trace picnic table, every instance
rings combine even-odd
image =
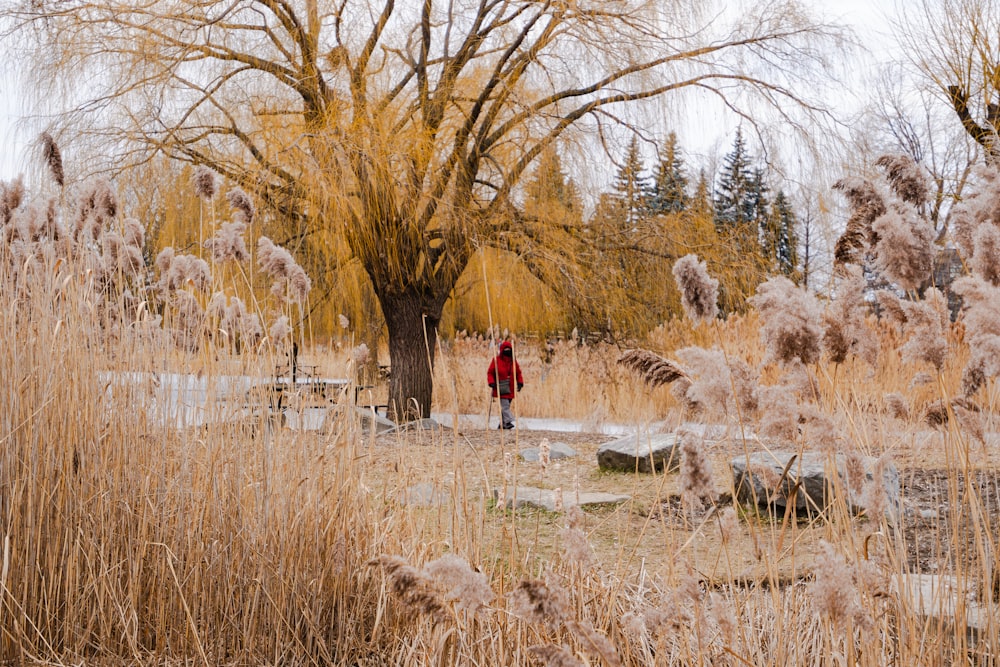
[[[257,384],[247,392],[247,407],[251,409],[266,409],[273,413],[280,413],[291,406],[292,398],[300,400],[298,407],[325,408],[340,402],[349,393],[349,389],[353,387],[353,404],[362,407],[387,412],[388,405],[376,403],[361,403],[361,399],[364,394],[376,387],[355,384],[351,379],[343,378],[320,377],[316,375],[316,366],[297,366],[294,375],[281,374],[283,369],[278,369],[274,378]]]

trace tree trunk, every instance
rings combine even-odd
[[[389,400],[389,418],[400,423],[430,416],[433,386],[433,370],[437,332],[444,303],[428,303],[422,295],[414,291],[408,291],[401,294],[381,295],[380,300],[387,327],[390,359]]]

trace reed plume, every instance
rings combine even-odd
[[[408,609],[440,621],[447,617],[441,598],[432,581],[428,576],[416,568],[408,564],[403,557],[395,555],[383,555],[378,558],[378,562],[386,576],[390,585],[390,589],[397,599]]]
[[[916,206],[920,207],[927,203],[929,194],[929,189],[927,177],[916,162],[909,155],[884,155],[875,160],[875,165],[883,168],[886,178],[893,190],[899,198]]]
[[[228,192],[226,196],[229,203],[234,212],[236,221],[241,222],[248,226],[252,224],[254,220],[256,211],[254,204],[248,194],[240,188],[233,188]]]
[[[293,331],[288,317],[284,315],[278,317],[269,329],[269,337],[274,345],[279,345],[284,344]]]
[[[210,250],[214,261],[220,263],[227,261],[245,262],[249,260],[250,256],[243,238],[247,228],[246,222],[238,221],[227,223],[223,223],[215,234],[204,242],[203,246]]]
[[[761,337],[767,347],[767,360],[788,363],[798,359],[805,364],[814,363],[819,357],[822,330],[820,326],[820,307],[814,295],[797,287],[787,278],[781,276],[770,279],[758,287],[756,295],[747,300],[758,310],[762,318]]]
[[[528,652],[535,657],[542,661],[542,663],[548,667],[584,667],[584,663],[575,656],[568,647],[551,644],[537,645],[528,647]]]
[[[938,372],[942,369],[949,353],[948,343],[946,334],[950,324],[947,300],[941,292],[935,288],[926,290],[923,301],[901,301],[901,305],[906,314],[906,322],[903,327],[907,340],[900,350],[904,360],[930,363]]]
[[[584,570],[589,570],[596,562],[594,553],[583,527],[585,516],[584,512],[576,505],[572,505],[566,512],[566,525],[559,533],[562,554],[566,561],[575,565]]]
[[[561,586],[539,579],[522,579],[509,595],[509,609],[513,614],[530,623],[547,624],[554,629],[565,619],[570,618],[570,605],[567,593]]]
[[[713,320],[717,315],[718,280],[711,278],[707,270],[706,262],[699,262],[697,255],[689,254],[677,260],[673,267],[672,272],[681,294],[681,301],[683,310],[688,317],[696,322]]]
[[[833,188],[843,192],[848,199],[851,211],[845,230],[836,242],[834,251],[835,261],[839,264],[858,263],[864,250],[875,241],[871,224],[886,211],[885,200],[870,181],[849,177],[840,180],[834,184]]]
[[[192,179],[195,195],[200,198],[206,200],[212,200],[216,195],[218,190],[217,173],[210,168],[204,165],[199,165],[195,168]]]
[[[664,358],[650,351],[639,349],[626,351],[618,360],[618,363],[625,367],[638,373],[648,385],[654,388],[662,385],[671,383],[687,376],[683,369],[674,362]]]
[[[965,276],[953,281],[952,290],[962,298],[965,336],[970,348],[970,357],[963,371],[962,382],[963,396],[970,397],[976,393],[988,378],[995,377],[1000,371],[1000,288],[979,276]]]
[[[854,571],[831,543],[821,540],[813,571],[814,579],[809,586],[813,607],[820,615],[828,619],[841,628],[849,619],[864,626],[866,618],[859,599]]]
[[[700,509],[704,504],[714,502],[715,492],[711,467],[702,450],[702,444],[694,433],[687,432],[681,436],[681,455],[679,485],[681,496],[692,508],[696,507]]]
[[[19,177],[10,182],[0,182],[0,225],[9,224],[15,212],[20,206],[24,197],[23,178]]]
[[[868,307],[864,297],[865,282],[862,269],[855,265],[845,265],[842,269],[841,278],[838,285],[836,298],[824,310],[821,320],[823,328],[823,347],[831,362],[839,364],[844,362],[850,353],[874,366],[877,360],[879,346],[875,333],[867,323],[866,318]]]
[[[453,601],[457,610],[475,614],[491,603],[495,596],[486,575],[472,569],[466,560],[454,554],[446,554],[426,564],[423,569],[424,573],[445,590],[444,599]]]
[[[1000,228],[992,224],[981,224],[973,234],[973,252],[971,262],[972,273],[995,286],[1000,286]]]
[[[287,250],[274,244],[268,237],[261,236],[258,242],[258,251],[257,260],[260,267],[274,282],[271,292],[286,302],[305,303],[311,287],[311,281],[306,273],[295,261]]]
[[[873,222],[872,229],[878,240],[874,243],[875,263],[888,279],[905,290],[916,290],[930,275],[933,268],[934,250],[934,232],[929,221],[918,213],[916,209],[909,205],[898,205],[894,204],[888,211]]]
[[[61,153],[60,149],[51,134],[47,132],[43,132],[40,136],[42,144],[43,158],[54,180],[59,187],[64,187],[65,183],[65,175]]]

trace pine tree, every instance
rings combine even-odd
[[[750,203],[753,199],[752,190],[753,171],[749,163],[749,158],[741,131],[738,127],[732,151],[724,157],[713,199],[717,229],[721,231],[735,228],[754,220],[753,207]]]
[[[792,276],[796,274],[798,262],[798,239],[796,230],[797,218],[788,199],[783,190],[779,190],[770,208],[765,225],[762,230],[762,244],[765,256],[771,260],[776,270],[786,276]]]
[[[643,166],[639,152],[637,136],[633,136],[623,164],[617,171],[613,187],[615,196],[620,202],[623,213],[622,225],[624,229],[635,230],[642,219],[647,217],[649,209],[647,197],[650,187],[647,179],[642,176]]]
[[[529,214],[543,211],[550,211],[554,208],[579,216],[582,207],[578,191],[572,180],[566,177],[557,151],[550,146],[540,154],[533,178],[528,182],[525,191],[525,209]]]
[[[652,213],[674,213],[682,211],[687,207],[689,200],[687,192],[687,179],[684,173],[683,161],[679,153],[676,134],[670,131],[664,146],[662,159],[655,167],[652,186],[649,197],[649,208]]]
[[[696,186],[694,194],[688,206],[694,213],[702,215],[711,215],[714,219],[714,206],[710,191],[708,180],[703,168],[699,173],[699,179]]]

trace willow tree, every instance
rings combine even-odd
[[[909,58],[923,76],[935,86],[948,102],[965,132],[982,147],[986,160],[994,164],[1000,163],[1000,43],[1000,0],[920,0],[904,5],[903,21],[898,27],[898,34]]]
[[[442,309],[473,253],[488,245],[526,254],[538,274],[568,281],[575,259],[568,246],[542,252],[538,243],[564,243],[568,237],[517,211],[518,183],[538,154],[571,131],[586,133],[628,121],[635,106],[685,90],[702,91],[701,105],[718,101],[751,116],[764,106],[782,113],[811,109],[791,88],[825,55],[816,47],[830,31],[812,22],[793,1],[757,2],[716,11],[694,0],[189,0],[18,0],[18,26],[41,46],[31,60],[44,68],[32,80],[70,87],[58,97],[79,100],[63,117],[62,140],[72,123],[114,147],[117,165],[158,153],[213,168],[244,186],[306,233],[319,228],[341,233],[370,279],[387,324],[391,365],[390,400],[397,413],[430,413],[436,335]]]

